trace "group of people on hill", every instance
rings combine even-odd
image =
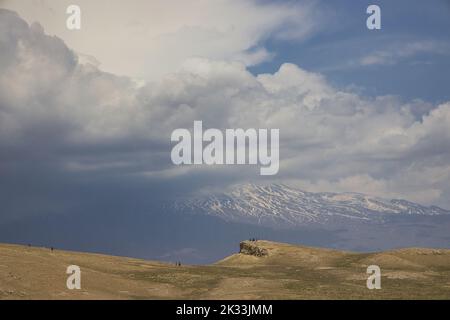
[[[257,240],[257,238],[250,238],[249,241],[252,242],[256,242]]]

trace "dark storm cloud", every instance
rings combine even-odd
[[[114,203],[114,211],[145,210],[160,202],[203,189],[222,188],[241,181],[260,180],[257,168],[244,166],[212,167],[174,167],[170,161],[170,133],[177,128],[192,128],[193,120],[203,120],[206,127],[225,128],[281,128],[281,173],[272,179],[287,181],[309,189],[357,191],[393,197],[401,197],[448,206],[450,173],[449,147],[450,103],[433,106],[421,101],[405,102],[390,96],[367,98],[351,92],[342,92],[332,87],[323,76],[306,71],[293,64],[283,64],[275,74],[251,75],[243,64],[203,59],[188,59],[177,73],[170,74],[156,82],[141,84],[132,79],[103,72],[93,65],[79,63],[77,56],[59,38],[46,35],[38,23],[28,26],[16,13],[0,9],[0,192],[3,221],[31,215],[77,214],[78,209],[107,217],[109,210],[94,210]]]

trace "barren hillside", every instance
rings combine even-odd
[[[0,299],[230,299],[376,299],[380,298],[395,299],[417,298],[422,299],[450,299],[450,250],[413,248],[366,254],[347,252],[264,241],[243,241],[240,246],[240,252],[211,265],[199,266],[184,265],[178,266],[172,264],[96,254],[64,251],[5,244],[0,245]],[[366,286],[366,267],[373,264],[380,266],[382,273],[382,290],[368,290]],[[66,286],[66,268],[70,265],[78,265],[81,269],[81,290],[69,290]]]

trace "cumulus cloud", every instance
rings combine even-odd
[[[274,55],[263,46],[263,42],[269,38],[303,40],[319,30],[318,21],[326,21],[324,10],[319,12],[313,1],[301,2],[262,2],[254,0],[205,0],[187,1],[165,0],[134,0],[131,6],[120,0],[79,0],[75,3],[80,6],[82,14],[82,28],[76,32],[66,29],[66,9],[74,1],[66,0],[3,0],[1,6],[16,11],[30,23],[40,21],[49,34],[54,34],[64,39],[71,48],[83,54],[94,56],[101,64],[101,69],[113,73],[151,80],[157,80],[166,73],[176,71],[187,58],[196,57],[233,61],[240,61],[249,67],[269,59]]]
[[[174,167],[170,161],[170,133],[177,128],[191,128],[194,120],[203,120],[204,126],[216,128],[280,128],[280,172],[274,179],[313,190],[365,192],[379,196],[398,197],[450,207],[450,102],[434,106],[422,101],[403,101],[393,96],[365,97],[356,93],[335,89],[323,75],[307,71],[294,64],[282,64],[276,73],[253,76],[242,62],[199,58],[187,59],[177,71],[153,82],[137,83],[133,79],[102,72],[93,64],[80,64],[76,54],[58,38],[46,35],[38,23],[28,26],[17,14],[0,9],[0,175],[3,181],[14,181],[15,186],[32,183],[38,188],[31,198],[26,189],[21,189],[21,195],[34,199],[33,206],[53,212],[61,209],[59,198],[50,204],[39,202],[45,185],[51,185],[48,198],[59,194],[53,189],[80,179],[95,181],[118,177],[132,189],[133,184],[158,183],[159,188],[170,190],[181,184],[189,185],[189,190],[259,179],[257,168],[243,166],[219,167]],[[11,186],[4,183],[0,188],[7,191]]]

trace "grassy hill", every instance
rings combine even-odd
[[[241,245],[240,253],[228,257],[212,265],[198,266],[184,265],[179,267],[172,264],[96,254],[73,252],[6,244],[0,245],[0,299],[450,299],[450,250],[413,248],[374,253],[356,253],[262,241],[250,242],[245,240]],[[382,290],[367,290],[366,285],[366,267],[373,264],[380,266],[382,273]],[[67,290],[66,285],[66,267],[73,264],[81,267],[81,290]]]

